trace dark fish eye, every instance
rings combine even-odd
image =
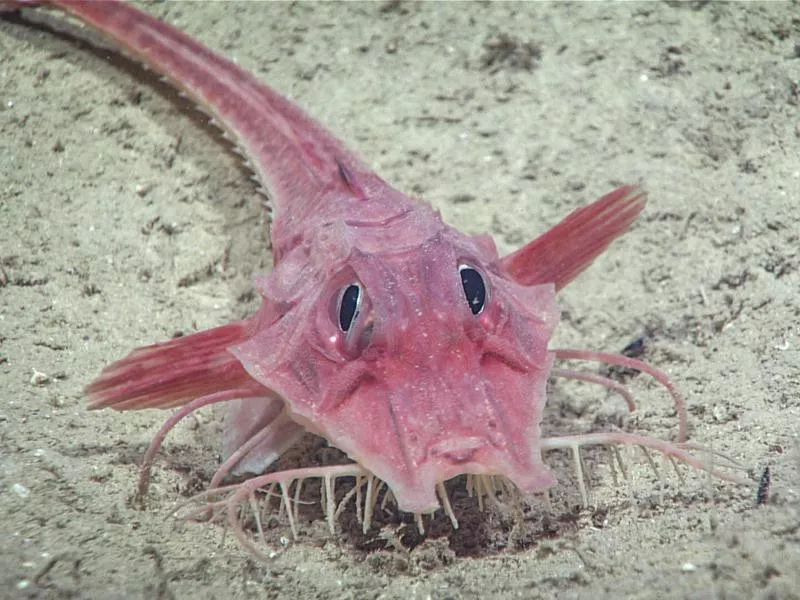
[[[362,299],[362,290],[361,285],[357,283],[353,283],[344,288],[340,295],[338,311],[339,327],[344,333],[349,331],[358,315]]]
[[[459,272],[463,289],[468,304],[473,315],[477,315],[481,313],[486,305],[487,295],[486,285],[479,271],[467,264],[461,264],[459,267]]]

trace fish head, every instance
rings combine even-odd
[[[547,379],[554,359],[547,347],[559,317],[553,284],[521,285],[503,273],[493,241],[487,236],[468,236],[446,225],[432,212],[421,217],[411,212],[377,228],[362,222],[338,222],[330,232],[320,226],[311,246],[293,263],[292,252],[285,252],[279,266],[260,283],[263,295],[281,315],[257,329],[251,338],[231,349],[252,377],[281,396],[295,420],[321,436],[389,485],[401,511],[426,512],[437,508],[436,484],[462,474],[503,475],[526,493],[539,492],[555,484],[555,477],[542,463],[539,442]],[[314,255],[326,256],[324,268],[312,269]]]

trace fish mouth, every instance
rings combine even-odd
[[[455,465],[461,465],[474,461],[476,453],[481,449],[490,445],[490,441],[482,436],[467,436],[469,437],[450,438],[442,440],[431,445],[428,450],[428,457],[435,459],[443,459]]]
[[[502,458],[495,456],[493,461],[489,456],[475,456],[475,452],[468,448],[458,448],[446,451],[447,459],[435,461],[421,467],[413,480],[386,478],[393,493],[399,509],[406,512],[423,514],[433,512],[441,508],[441,485],[462,475],[469,477],[499,477],[509,483],[511,487],[526,495],[540,493],[554,486],[557,482],[554,474],[544,465],[540,463],[528,464],[524,468],[508,463],[502,464]],[[454,463],[453,458],[459,461]]]

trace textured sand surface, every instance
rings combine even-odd
[[[234,59],[301,105],[355,149],[395,186],[433,202],[449,222],[470,233],[490,232],[506,253],[558,222],[564,215],[624,182],[643,182],[650,194],[648,209],[632,231],[559,296],[563,315],[555,343],[613,352],[647,332],[647,360],[671,374],[688,399],[694,439],[742,462],[757,479],[770,464],[773,490],[767,505],[755,507],[755,488],[718,483],[688,472],[684,483],[669,474],[665,490],[641,461],[630,461],[631,484],[615,486],[604,453],[589,453],[591,507],[583,510],[567,461],[552,457],[560,485],[550,510],[535,505],[523,514],[470,510],[458,534],[440,526],[430,538],[394,548],[385,542],[409,530],[391,515],[367,538],[327,536],[323,522],[304,523],[301,537],[268,566],[256,562],[220,526],[169,519],[170,508],[206,485],[218,461],[219,423],[210,412],[188,421],[170,436],[158,460],[147,511],[131,507],[141,454],[166,415],[85,411],[81,390],[105,365],[133,348],[242,317],[255,309],[251,278],[270,264],[258,193],[236,157],[191,106],[126,59],[15,19],[0,21],[0,598],[800,598],[800,59],[800,6],[796,3],[617,3],[611,4],[376,4],[156,3],[146,8]],[[639,376],[632,381],[641,409],[625,418],[619,401],[592,386],[555,385],[543,426],[547,433],[581,432],[612,424],[668,439],[675,432],[674,414],[661,390]],[[281,525],[270,531],[277,547],[289,529]]]

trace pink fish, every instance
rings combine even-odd
[[[223,461],[204,497],[212,508],[223,508],[244,545],[261,555],[239,522],[238,505],[250,503],[261,490],[278,490],[294,532],[300,486],[310,477],[323,480],[323,506],[333,532],[338,478],[356,478],[355,500],[365,531],[370,525],[380,482],[386,483],[399,510],[421,515],[442,507],[457,526],[443,482],[464,474],[479,498],[491,488],[490,476],[502,476],[525,494],[543,493],[557,481],[542,459],[543,451],[566,447],[575,453],[580,489],[586,499],[578,452],[586,444],[637,444],[734,482],[742,479],[712,466],[686,444],[686,414],[682,398],[665,374],[640,361],[623,356],[547,347],[560,317],[555,296],[633,223],[645,206],[645,194],[636,186],[625,186],[576,211],[546,233],[508,256],[500,257],[490,236],[468,236],[447,225],[430,205],[394,189],[301,109],[236,65],[181,32],[126,4],[102,1],[57,0],[37,3],[62,9],[112,40],[125,52],[160,73],[212,116],[237,146],[269,195],[275,268],[255,281],[264,303],[249,319],[140,349],[106,368],[87,389],[91,408],[126,410],[181,407],[158,432],[145,457],[138,492],[146,494],[153,459],[170,428],[195,410],[221,401],[229,404],[223,440]],[[548,378],[555,375],[591,381],[621,393],[633,410],[630,393],[620,384],[597,374],[554,368],[555,359],[584,359],[631,367],[654,376],[672,395],[679,418],[678,444],[622,432],[543,438],[540,429]],[[218,487],[226,476],[263,472],[306,431],[319,435],[352,458],[352,463],[260,474],[234,486]],[[7,9],[33,3],[5,0],[0,5]]]

